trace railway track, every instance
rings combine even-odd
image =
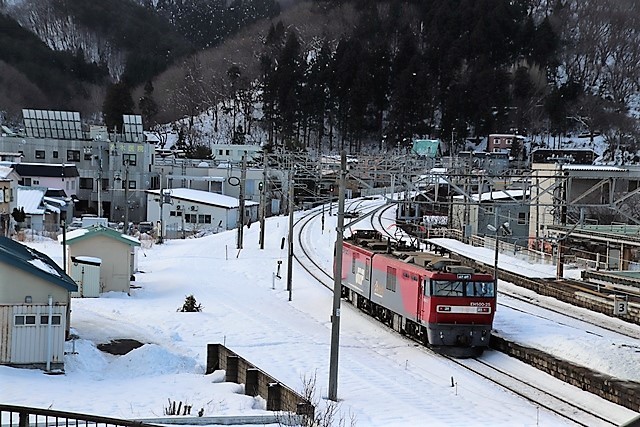
[[[559,396],[556,390],[546,390],[541,386],[533,385],[530,379],[522,379],[479,358],[461,360],[439,355],[441,357],[445,357],[454,364],[468,370],[542,408],[581,426],[610,426],[618,424],[610,421],[608,417],[587,409],[584,404],[574,402],[570,399]],[[299,265],[329,290],[333,290],[334,280],[331,274],[326,271],[326,267],[319,264],[308,248],[309,239],[305,237],[305,228],[321,214],[321,212],[313,212],[299,220],[296,224],[299,247],[302,253],[294,256]],[[382,215],[389,210],[390,206],[383,206],[367,211],[372,225],[377,221],[376,229],[385,229],[386,234],[395,238],[384,226],[382,219]],[[436,353],[426,347],[420,347],[421,350],[435,355]],[[413,343],[411,339],[403,338]]]
[[[462,360],[449,358],[451,362],[485,378],[490,381],[503,387],[546,410],[572,421],[578,425],[587,427],[600,426],[614,426],[619,424],[610,420],[608,416],[602,415],[585,407],[584,403],[577,403],[568,398],[558,396],[555,390],[550,391],[541,386],[535,385],[531,381],[518,378],[511,373],[479,358],[467,359]]]
[[[570,279],[556,280],[528,279],[538,281],[541,285],[554,287],[558,292],[562,292],[568,297],[576,292],[580,292],[605,299],[606,294],[618,293],[618,287],[600,285],[584,281]],[[605,322],[594,323],[593,319],[586,315],[582,315],[568,311],[563,307],[544,304],[544,308],[549,311],[570,318],[592,324],[600,328],[615,332],[636,339],[640,339],[640,332],[635,328],[617,324],[609,324]],[[395,206],[390,205],[381,210],[376,216],[372,215],[370,219],[371,226],[375,229],[383,233],[392,239],[396,239],[407,237],[396,233],[391,233],[388,228],[383,223],[383,215]],[[540,301],[512,292],[505,291],[498,287],[498,295],[508,296],[510,298],[531,304],[540,305]],[[505,307],[523,312],[530,315],[550,320],[539,314],[524,310],[503,302],[497,302],[498,306]],[[622,294],[630,295],[629,302],[635,302],[637,297],[640,302],[640,293],[636,295],[626,287]],[[501,269],[501,273],[504,275],[505,271]],[[516,275],[515,273],[509,272],[510,275]],[[490,266],[491,271],[494,266]]]

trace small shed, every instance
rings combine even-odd
[[[51,369],[63,368],[64,358],[64,342],[69,333],[70,307],[70,292],[77,292],[77,284],[57,264],[44,254],[5,237],[0,238],[0,364],[30,367],[45,367]]]
[[[132,248],[136,248],[140,246],[139,240],[113,229],[99,225],[79,229],[66,233],[67,257],[67,268],[69,273],[74,263],[74,259],[100,259],[100,292],[130,292],[130,282],[133,273],[131,255]],[[59,236],[58,240],[62,243],[63,236]]]
[[[74,280],[78,286],[78,292],[71,292],[71,297],[99,297],[102,290],[102,284],[100,280],[100,267],[102,262],[101,259],[87,256],[79,256],[75,257],[71,257],[72,262],[70,266],[70,275]]]

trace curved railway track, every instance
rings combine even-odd
[[[517,378],[514,374],[509,373],[478,358],[461,360],[437,354],[441,357],[447,358],[450,362],[468,370],[542,408],[581,426],[612,426],[618,424],[601,415],[567,399],[560,397],[556,393],[531,384],[529,381]],[[321,265],[312,256],[306,244],[305,228],[323,212],[313,211],[296,222],[298,245],[303,254],[293,255],[299,265],[313,277],[324,286],[333,291],[334,281],[333,276]],[[386,234],[396,239],[384,226],[381,215],[389,210],[392,206],[383,205],[366,213],[375,229],[383,229]],[[435,355],[436,353],[425,347],[417,347],[422,351]],[[374,224],[377,215],[378,226]],[[362,313],[363,317],[374,320]],[[407,341],[413,341],[404,336]],[[354,206],[353,202],[350,207]],[[361,312],[354,308],[359,313]]]
[[[636,328],[628,327],[619,324],[613,325],[605,322],[595,323],[592,319],[567,310],[560,307],[556,307],[546,304],[544,309],[554,313],[560,314],[566,317],[592,324],[600,328],[636,339],[640,339],[640,333]],[[384,225],[382,219],[383,214],[393,207],[393,205],[389,205],[378,214],[375,219],[371,216],[370,221],[373,228],[396,240],[400,238],[397,234],[392,234]],[[566,279],[559,282],[554,280],[552,284],[557,287],[567,286],[571,285],[574,288],[593,295],[597,294],[597,290],[593,289],[596,285],[586,286],[584,282]],[[502,290],[498,286],[498,294],[520,301],[530,304],[538,304],[529,297],[515,293]],[[548,320],[550,319],[539,314],[534,313],[504,302],[497,302],[498,306],[504,307],[523,312],[527,314]],[[599,296],[603,297],[601,292]],[[604,285],[601,289],[605,289]]]

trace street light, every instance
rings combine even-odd
[[[499,272],[498,266],[499,250],[499,233],[501,229],[503,233],[508,235],[512,234],[510,227],[509,221],[503,223],[498,226],[499,210],[496,206],[494,209],[494,225],[488,224],[487,229],[495,233],[494,254],[494,277],[496,289],[497,289]]]

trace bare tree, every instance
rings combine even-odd
[[[565,44],[562,53],[561,61],[567,77],[579,83],[592,94],[607,97],[620,104],[627,105],[632,94],[637,91],[640,80],[640,70],[637,66],[640,61],[640,6],[636,0],[569,0],[558,12],[556,23],[561,23],[561,36]]]
[[[306,376],[302,378],[303,388],[301,395],[308,402],[312,404],[315,409],[313,416],[303,415],[298,420],[298,416],[283,413],[279,415],[279,425],[300,425],[304,427],[343,427],[347,426],[356,427],[356,418],[354,414],[349,414],[348,419],[340,410],[341,406],[339,402],[327,400],[321,402],[317,395],[317,390],[316,373],[314,376],[307,378]],[[299,420],[300,424],[293,423]]]

